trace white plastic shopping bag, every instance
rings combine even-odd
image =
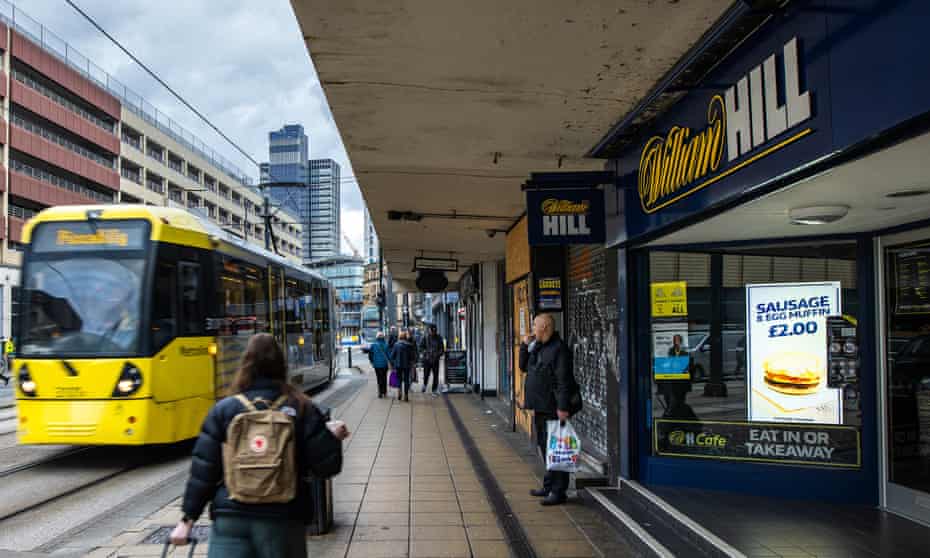
[[[546,457],[546,468],[550,471],[558,471],[572,473],[576,473],[578,469],[578,462],[581,451],[580,441],[574,429],[569,421],[560,422],[556,420],[547,421],[547,429],[548,433]]]

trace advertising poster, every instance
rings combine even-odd
[[[841,314],[841,287],[839,282],[747,285],[747,360],[749,368],[748,385],[748,420],[753,421],[842,424],[842,390],[828,387],[827,318]]]
[[[688,345],[688,322],[653,323],[653,339],[654,355],[653,362],[654,376],[656,380],[690,380],[690,353]]]
[[[687,315],[687,282],[683,281],[669,282],[651,283],[652,318],[664,318],[683,317]]]
[[[847,426],[815,425],[798,425],[778,423],[755,423],[712,421],[695,421],[655,419],[654,444],[657,455],[677,457],[705,458],[719,460],[761,462],[791,465],[815,465],[828,467],[861,468],[861,446],[858,428]]]
[[[537,282],[537,308],[542,311],[562,311],[562,286],[560,277],[540,277]]]
[[[915,249],[902,252],[896,254],[895,269],[895,283],[897,288],[895,310],[896,314],[925,314],[930,313],[930,250],[924,249]]]

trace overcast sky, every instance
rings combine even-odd
[[[310,139],[310,158],[333,158],[342,166],[342,228],[361,252],[363,248],[363,202],[355,182],[344,179],[353,175],[337,129],[333,121],[288,0],[75,0],[76,4],[96,19],[101,25],[258,161],[268,160],[268,132],[287,123],[302,123]],[[242,168],[249,175],[257,179],[257,169],[201,122],[62,0],[18,0],[14,5],[131,89]]]

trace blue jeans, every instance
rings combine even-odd
[[[303,522],[299,520],[276,519],[240,516],[218,515],[213,522],[209,542],[208,558],[307,558],[306,539],[306,528]]]

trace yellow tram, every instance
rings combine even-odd
[[[290,382],[306,390],[333,379],[335,354],[334,293],[328,282],[321,276],[244,242],[185,210],[133,205],[101,206],[62,206],[41,211],[22,231],[25,244],[16,360],[13,369],[17,376],[18,442],[23,444],[135,445],[168,443],[195,437],[206,413],[217,398],[224,396],[249,337],[256,332],[271,332],[286,349]]]

